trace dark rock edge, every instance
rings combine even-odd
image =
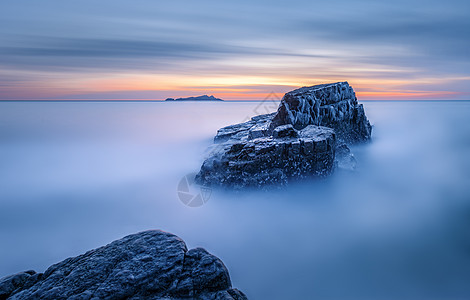
[[[0,281],[0,299],[158,299],[210,299],[243,300],[247,298],[242,292],[232,287],[228,271],[222,261],[202,248],[188,250],[183,240],[172,234],[159,230],[149,230],[127,236],[102,247],[94,249],[76,257],[72,257],[51,266],[43,273],[37,273],[31,270],[4,277]]]

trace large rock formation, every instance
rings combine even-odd
[[[196,182],[203,185],[216,185],[240,188],[248,186],[259,186],[269,184],[285,184],[290,181],[312,176],[325,176],[333,171],[335,164],[336,147],[341,157],[337,157],[336,164],[346,165],[355,161],[346,144],[367,141],[371,136],[371,126],[365,115],[363,105],[358,103],[354,91],[346,81],[297,89],[285,94],[276,113],[257,116],[244,123],[229,126],[219,129],[214,139],[214,145],[196,177]]]
[[[67,259],[50,267],[43,273],[37,273],[33,271],[23,272],[0,279],[0,299],[149,299],[219,299],[234,300],[247,299],[243,293],[231,287],[231,283],[228,271],[221,260],[201,248],[192,249],[188,251],[184,241],[172,234],[156,230],[130,235],[100,248],[92,250],[82,255]]]

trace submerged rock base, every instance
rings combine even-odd
[[[146,299],[209,299],[240,300],[247,299],[243,293],[236,289],[232,288],[228,271],[221,260],[201,248],[188,250],[183,240],[172,234],[157,230],[152,230],[131,235],[100,248],[92,250],[82,255],[67,259],[50,267],[43,273],[32,271],[23,272],[0,279],[0,299]]]
[[[347,82],[334,83],[301,88],[285,94],[276,113],[257,116],[247,122],[220,128],[214,139],[214,145],[196,177],[196,182],[202,185],[215,186],[223,186],[235,188],[256,187],[273,184],[285,184],[296,179],[329,175],[337,165],[344,166],[351,166],[354,159],[346,144],[367,141],[371,136],[371,126],[365,115],[363,106],[358,103],[354,92]]]
[[[275,128],[273,136],[256,138],[251,140],[242,140],[231,143],[226,143],[222,146],[221,151],[217,151],[211,158],[205,161],[195,180],[207,184],[216,183],[220,185],[235,187],[249,187],[273,184],[285,184],[294,179],[309,177],[313,175],[318,176],[326,175],[332,172],[335,155],[336,138],[333,130],[325,127],[310,125],[299,131],[295,130],[290,124]]]

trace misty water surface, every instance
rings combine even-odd
[[[198,208],[187,207],[178,200],[176,186],[184,175],[198,170],[217,128],[242,121],[254,115],[274,110],[276,106],[242,102],[206,103],[76,103],[22,103],[2,102],[0,108],[0,276],[28,269],[43,271],[52,264],[131,233],[148,229],[162,229],[179,235],[191,247],[203,246],[222,259],[229,269],[233,284],[253,299],[463,299],[470,298],[470,152],[470,102],[364,102],[366,113],[374,126],[372,143],[351,147],[359,164],[356,172],[338,172],[330,178],[299,183],[285,189],[267,192],[249,191],[238,193],[214,190],[208,204]]]

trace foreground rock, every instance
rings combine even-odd
[[[368,141],[371,136],[371,126],[365,114],[362,104],[358,104],[354,91],[347,82],[334,83],[300,88],[285,94],[276,113],[257,116],[244,123],[228,126],[220,129],[214,139],[214,145],[196,177],[196,182],[203,185],[215,185],[241,188],[250,186],[257,187],[267,185],[281,185],[300,178],[324,176],[329,175],[336,166],[355,166],[355,161],[346,144]]]
[[[182,298],[203,299],[225,299],[230,300],[247,299],[243,293],[231,287],[231,283],[228,271],[221,260],[201,248],[192,249],[188,251],[184,241],[172,234],[156,230],[131,235],[100,248],[92,250],[82,255],[67,259],[50,267],[43,273],[37,273],[33,271],[23,272],[0,279],[0,299],[178,299]]]

